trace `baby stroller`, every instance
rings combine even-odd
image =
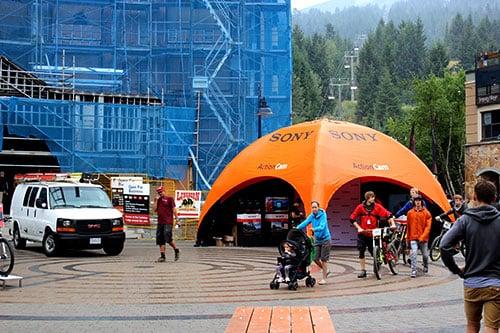
[[[279,279],[285,275],[283,269],[280,275],[278,271],[270,283],[270,289],[279,289],[280,283],[288,283],[288,290],[297,290],[298,286],[298,281],[306,278],[305,283],[307,287],[313,287],[317,281],[310,274],[308,267],[312,261],[312,254],[313,248],[311,239],[302,231],[297,229],[291,229],[287,235],[286,240],[282,241],[278,247],[280,253],[280,257],[277,257],[278,265],[282,267],[282,268],[288,265],[288,280],[282,281],[284,280]],[[286,248],[292,248],[295,252],[295,256],[290,256]]]

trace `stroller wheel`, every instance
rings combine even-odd
[[[314,285],[313,280],[315,279],[309,276],[306,278],[305,285],[308,287],[313,287]]]
[[[298,282],[296,281],[292,282],[290,282],[288,286],[289,291],[290,290],[294,290],[294,291],[298,289]]]
[[[270,282],[270,289],[279,289],[279,284],[280,283],[274,281]]]

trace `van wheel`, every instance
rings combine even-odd
[[[58,253],[59,249],[59,245],[54,234],[50,232],[47,232],[43,239],[42,244],[44,252],[48,257],[54,256]]]
[[[17,249],[24,249],[26,246],[26,239],[21,238],[19,228],[16,223],[14,228],[13,239],[14,247]]]
[[[119,255],[122,251],[124,247],[124,243],[111,243],[111,244],[103,246],[103,249],[106,254],[110,256],[115,256]]]

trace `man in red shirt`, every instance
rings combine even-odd
[[[174,218],[177,220],[177,213],[174,198],[167,196],[163,193],[163,187],[161,186],[156,189],[158,195],[156,198],[153,209],[157,214],[158,218],[156,234],[156,243],[160,248],[160,258],[158,258],[157,262],[165,262],[165,256],[166,242],[174,249],[175,254],[174,259],[176,262],[179,258],[179,250],[176,246],[173,240],[172,233]]]
[[[395,227],[394,220],[391,212],[385,209],[382,205],[375,202],[375,192],[369,191],[364,194],[365,200],[357,206],[351,215],[350,218],[351,223],[356,227],[358,233],[357,246],[359,253],[359,259],[361,272],[358,274],[358,278],[365,278],[367,275],[365,265],[365,252],[367,248],[370,254],[373,256],[373,244],[372,237],[364,233],[365,230],[371,230],[379,227],[379,221],[382,217],[388,219],[391,227]]]

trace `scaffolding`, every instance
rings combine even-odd
[[[162,101],[157,105],[116,105],[112,102],[85,102],[74,99],[57,101],[25,96],[12,96],[1,102],[5,124],[16,118],[16,129],[25,126],[51,140],[51,150],[60,155],[67,148],[72,161],[61,158],[61,163],[71,168],[91,165],[104,171],[125,169],[129,172],[145,172],[166,175],[170,164],[183,164],[186,169],[190,159],[198,167],[197,188],[208,188],[229,160],[257,137],[257,111],[259,94],[265,97],[273,113],[263,123],[263,133],[291,124],[291,17],[290,0],[231,1],[207,0],[14,0],[0,2],[0,52],[49,86],[62,91],[85,91],[104,96],[112,95],[145,96]],[[56,114],[62,119],[67,112],[75,119],[84,114],[94,114],[94,123],[63,122],[59,136],[44,126],[29,123],[31,117],[43,112]],[[157,126],[148,118],[157,119],[166,127],[158,128],[156,138],[143,134],[136,144],[120,145],[119,141],[136,130],[136,126]],[[120,134],[105,136],[96,135],[93,142],[80,142],[79,135],[89,140],[84,129],[76,130],[84,124],[97,134],[101,125],[120,126],[115,117],[132,127],[116,129]],[[159,163],[157,152],[173,149],[169,146],[157,148],[172,142],[183,142],[180,155]],[[112,155],[93,156],[93,150],[114,146]],[[67,146],[69,142],[85,149],[74,152]],[[137,157],[128,156],[139,148]],[[120,158],[108,159],[114,154]]]

